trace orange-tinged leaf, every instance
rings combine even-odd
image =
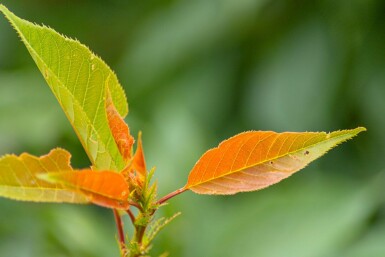
[[[146,171],[147,173],[145,159],[143,150],[142,139],[142,135],[139,131],[137,146],[135,153],[131,161],[128,166],[124,169],[123,169],[121,173],[125,178],[128,183],[133,186],[133,188],[137,187],[142,188],[146,179]]]
[[[129,128],[123,119],[117,111],[114,105],[110,94],[108,90],[107,91],[106,104],[106,108],[108,123],[115,141],[122,156],[126,163],[132,158],[131,155],[132,147],[134,143],[134,138],[130,134]]]
[[[38,177],[52,183],[57,184],[57,183],[61,184],[65,187],[78,191],[86,195],[90,202],[104,207],[118,209],[126,209],[130,206],[128,201],[129,193],[128,184],[120,173],[109,171],[79,170],[79,171],[46,173]]]
[[[276,183],[298,171],[314,160],[318,158],[337,145],[355,136],[359,133],[367,129],[360,127],[355,129],[349,130],[338,131],[330,133],[320,132],[290,132],[278,133],[270,131],[256,131],[244,132],[224,141],[217,147],[206,152],[195,165],[190,173],[187,184],[184,188],[200,194],[234,194],[240,192],[252,191],[262,189]]]
[[[142,139],[142,134],[140,131],[138,137],[137,148],[135,154],[132,161],[132,166],[134,170],[138,172],[141,176],[145,178],[146,176],[146,166],[144,154],[143,150]]]
[[[36,176],[39,174],[55,171],[62,170],[68,171],[72,170],[70,163],[70,159],[71,155],[66,151],[62,149],[54,149],[49,154],[39,157],[24,153],[19,156],[11,155],[6,155],[0,159],[0,196],[18,200],[40,202],[56,202],[79,203],[88,203],[87,199],[83,194],[69,190],[60,185],[55,185],[41,180]]]

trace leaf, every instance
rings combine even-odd
[[[132,166],[135,171],[137,171],[144,179],[146,176],[146,172],[147,172],[144,154],[143,150],[142,139],[142,134],[140,131],[138,137],[137,148],[135,154],[132,161]]]
[[[125,162],[118,149],[110,129],[105,108],[107,89],[111,92],[111,99],[118,113],[123,117],[128,113],[128,107],[125,94],[112,70],[98,57],[93,54],[88,48],[77,41],[68,38],[59,34],[50,28],[37,25],[17,17],[4,6],[0,4],[0,9],[18,33],[60,104],[76,132],[91,161],[98,170],[110,170],[121,171],[125,166]]]
[[[131,160],[132,147],[134,143],[134,138],[130,134],[129,128],[120,115],[117,111],[113,103],[109,90],[107,90],[106,107],[108,123],[115,141],[122,156],[125,162],[126,163]]]
[[[142,134],[143,133],[139,132],[137,146],[134,156],[132,157],[131,161],[128,166],[124,169],[123,169],[121,173],[131,185],[135,185],[141,188],[145,187],[144,185],[145,179],[146,181],[147,173],[145,159],[143,150],[142,139]]]
[[[108,171],[100,171],[96,172],[92,170],[80,170],[82,171],[60,172],[46,173],[38,177],[52,183],[57,184],[57,183],[61,184],[65,187],[77,190],[87,196],[90,202],[107,208],[126,209],[130,206],[128,201],[129,193],[129,187],[123,176],[119,173]]]
[[[39,174],[46,173],[52,171],[63,170],[68,171],[72,170],[70,163],[70,154],[66,151],[62,149],[55,149],[45,156],[37,157],[24,153],[19,156],[11,155],[4,156],[0,160],[0,196],[17,200],[40,202],[51,202],[84,203],[88,203],[87,199],[84,195],[66,188],[60,185],[54,185],[41,180],[36,176]]]
[[[331,133],[319,132],[305,132],[301,133],[289,132],[279,133],[268,131],[252,131],[242,133],[222,142],[219,146],[208,151],[201,157],[191,171],[184,189],[189,189],[196,193],[203,194],[232,194],[262,189],[276,183],[298,171],[314,160],[318,158],[337,145],[355,136],[359,133],[367,129],[360,127],[355,129],[349,130],[336,131]]]

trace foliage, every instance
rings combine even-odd
[[[309,163],[323,155],[330,149],[338,144],[351,138],[360,132],[366,130],[363,128],[356,128],[358,129],[347,131],[337,131],[329,134],[325,133],[292,133],[288,132],[284,133],[266,132],[246,132],[235,136],[223,142],[216,148],[209,151],[203,155],[192,170],[185,188],[201,194],[232,194],[262,189],[280,181],[303,168]]]
[[[117,135],[113,132],[114,130],[114,126],[111,125],[110,119],[108,119],[108,115],[107,114],[108,123],[112,132],[113,136],[115,140],[116,145],[120,152],[121,156],[123,156],[127,155],[122,152],[122,147],[119,147],[119,143],[117,140],[118,137],[114,135]],[[81,187],[81,183],[77,183],[71,182],[72,185],[71,186],[76,188],[77,189],[82,189]],[[361,130],[356,130],[358,131],[353,131],[345,132],[349,135],[347,136],[353,136],[354,134],[359,132]],[[95,163],[95,161],[97,158],[92,158],[92,156],[96,157],[94,156],[96,155],[92,155],[91,157],[90,157],[94,164],[97,169],[98,167]],[[83,139],[83,145],[85,144],[84,142],[87,142],[88,137],[87,139]],[[88,149],[89,153],[88,151],[89,155],[90,155],[90,150],[92,154],[92,148]],[[143,155],[136,154],[133,156],[141,156],[143,157]],[[243,144],[241,144],[240,148],[242,148]],[[94,124],[91,123],[91,128]],[[129,141],[125,140],[127,141],[123,141],[123,143]],[[220,154],[225,154],[222,152],[220,152]],[[238,160],[236,160],[236,163],[238,163]],[[191,186],[191,189],[193,189],[193,186]],[[107,82],[109,79],[110,78],[107,78]],[[101,165],[103,165],[103,161],[102,164],[98,164]],[[130,174],[130,172],[126,172],[129,174]],[[57,177],[55,178],[61,178],[59,177],[55,176]],[[96,117],[97,117],[97,115],[93,116]],[[87,149],[87,146],[84,147]],[[127,149],[125,148],[123,147],[123,149]],[[265,149],[267,148],[263,148],[261,149]],[[302,151],[302,148],[298,148],[301,149]],[[107,99],[109,98],[107,97],[106,97]],[[127,144],[130,145],[130,144],[131,143]],[[234,159],[236,157],[235,155]],[[88,173],[91,174],[91,172]],[[91,68],[92,70],[92,65]],[[74,126],[76,127],[75,124]],[[258,132],[253,132],[256,133]],[[138,154],[138,149],[137,152]],[[144,160],[143,158],[141,159]],[[118,127],[120,127],[119,125]],[[123,134],[125,134],[124,132]],[[325,135],[324,133],[323,135]],[[125,145],[124,143],[123,145]],[[143,161],[142,163],[144,163]],[[113,169],[112,167],[111,169]],[[139,171],[138,169],[137,171]],[[55,175],[54,173],[53,175]],[[44,72],[43,73],[44,75]],[[92,133],[91,134],[92,136]],[[242,155],[241,156],[242,158]],[[267,162],[267,159],[266,160]],[[143,168],[143,165],[142,166]]]
[[[60,170],[66,174],[71,173],[72,169],[70,165],[70,154],[66,151],[62,149],[54,149],[48,154],[39,158],[27,154],[23,154],[19,157],[12,155],[6,156],[0,159],[0,195],[6,197],[17,200],[41,202],[58,202],[81,203],[87,203],[86,197],[79,193],[78,192],[69,190],[62,186],[50,183],[40,180],[41,175],[45,175],[50,172]]]

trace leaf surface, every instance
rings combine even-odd
[[[146,172],[147,170],[146,165],[143,148],[142,139],[142,134],[143,133],[139,132],[137,146],[134,157],[133,156],[132,165],[133,169],[137,171],[143,178],[146,177]]]
[[[105,107],[106,107],[107,88],[111,94],[111,98],[114,106],[121,117],[125,117],[128,111],[128,107],[125,94],[115,74],[101,59],[93,54],[88,48],[77,41],[68,38],[59,34],[50,28],[37,25],[17,17],[0,3],[0,9],[18,33],[57,99],[76,132],[92,163],[99,170],[110,170],[121,171],[125,166],[125,161],[118,148],[110,129]]]
[[[47,173],[38,177],[52,183],[57,184],[57,183],[61,184],[65,187],[80,191],[81,192],[88,197],[89,201],[93,203],[107,208],[126,209],[129,207],[128,196],[129,198],[129,187],[123,176],[119,173],[108,171],[102,171],[96,172],[92,170],[80,170],[82,171],[59,172]]]
[[[11,155],[4,156],[0,160],[0,196],[17,200],[40,202],[51,202],[84,203],[88,203],[87,198],[82,194],[66,188],[60,185],[56,185],[43,181],[38,178],[38,174],[42,174],[53,171],[63,170],[68,171],[72,170],[70,163],[70,154],[66,151],[62,149],[54,149],[48,154],[41,157],[37,157],[24,153],[19,156]]]
[[[130,161],[132,157],[131,155],[132,149],[134,142],[134,138],[131,136],[129,128],[121,116],[117,111],[113,103],[109,90],[107,90],[106,108],[107,114],[108,123],[112,133],[114,140],[118,147],[120,153],[126,164]]]
[[[319,132],[290,132],[278,133],[270,131],[252,131],[242,133],[222,142],[219,146],[208,151],[201,157],[191,171],[186,185],[183,189],[189,189],[196,193],[203,194],[232,194],[262,189],[276,183],[298,171],[314,160],[318,158],[337,145],[355,136],[359,133],[367,129],[360,127],[355,129],[349,130],[336,131],[331,133]]]
[[[122,170],[121,174],[125,177],[127,181],[132,181],[128,183],[136,184],[140,187],[142,187],[146,179],[147,173],[145,158],[143,150],[142,138],[142,134],[143,133],[139,132],[137,144],[137,147],[134,155],[125,169]]]

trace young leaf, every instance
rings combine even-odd
[[[121,174],[125,177],[127,181],[130,181],[130,184],[134,185],[135,184],[141,188],[143,188],[147,176],[147,172],[142,142],[142,135],[139,131],[137,146],[135,153],[131,160],[129,164],[126,168],[122,170]]]
[[[134,139],[130,133],[129,128],[120,115],[117,111],[113,103],[109,90],[107,90],[106,107],[108,123],[115,141],[122,156],[125,162],[126,163],[131,160],[132,147],[134,143]]]
[[[143,133],[139,132],[137,146],[135,154],[132,161],[132,166],[135,171],[137,171],[144,179],[146,176],[146,172],[147,172],[144,154],[143,150],[142,139],[142,134]]]
[[[98,57],[93,54],[88,48],[77,41],[70,39],[59,34],[50,28],[33,24],[16,16],[0,3],[0,9],[18,33],[63,109],[75,130],[91,161],[98,170],[112,170],[119,171],[123,169],[126,163],[121,155],[112,135],[105,110],[107,89],[109,90],[113,104],[120,116],[123,117],[129,112],[125,94],[112,70]]]
[[[355,129],[349,130],[338,131],[330,133],[320,132],[309,132],[297,133],[287,132],[283,133],[256,131],[246,132],[242,133],[222,142],[219,146],[208,151],[203,155],[193,168],[189,175],[187,185],[182,189],[189,189],[196,193],[203,194],[221,194],[225,195],[262,189],[276,183],[298,171],[314,160],[325,154],[328,150],[366,130],[365,128],[360,127]]]
[[[68,189],[60,185],[53,184],[40,180],[36,175],[59,170],[68,171],[72,170],[70,163],[70,154],[66,151],[62,149],[54,149],[47,155],[40,157],[36,157],[25,153],[20,155],[21,156],[9,155],[5,156],[0,159],[0,196],[17,200],[40,202],[56,202],[79,203],[88,203],[87,198],[82,194]]]
[[[128,185],[123,176],[118,173],[110,171],[102,171],[96,172],[92,170],[80,170],[82,171],[61,172],[45,173],[38,177],[54,184],[62,184],[64,187],[79,191],[88,197],[89,201],[93,203],[104,207],[118,209],[126,209],[130,206],[128,200],[129,194]]]

